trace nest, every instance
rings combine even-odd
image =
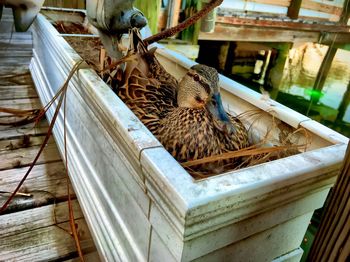
[[[180,163],[195,179],[206,178],[215,174],[197,170],[196,166],[209,164],[215,162],[228,163],[224,160],[229,160],[236,165],[229,164],[221,169],[225,172],[253,166],[301,153],[306,151],[311,142],[311,138],[304,128],[294,129],[281,121],[274,116],[274,112],[265,112],[261,110],[253,110],[242,113],[236,116],[244,123],[249,133],[251,146],[238,150],[196,160]],[[116,88],[115,84],[120,81],[119,76],[121,72],[116,69],[110,68],[102,73],[100,69],[101,65],[100,56],[101,43],[98,39],[94,39],[77,37],[67,37],[66,39],[71,45],[96,71],[106,83],[110,85],[114,91]],[[104,66],[110,63],[111,59],[107,57],[102,63]],[[64,27],[66,31],[69,28]],[[228,112],[233,115],[233,112]]]

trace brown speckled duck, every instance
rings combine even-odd
[[[157,134],[158,139],[173,156],[180,162],[184,162],[190,160],[194,160],[240,149],[249,146],[247,130],[239,119],[228,115],[225,111],[223,107],[219,90],[219,81],[218,72],[213,68],[199,64],[192,67],[182,79],[179,83],[177,91],[177,106],[161,119]]]
[[[213,68],[203,65],[194,65],[179,82],[162,67],[152,51],[148,51],[138,36],[133,34],[134,48],[130,49],[126,60],[125,75],[125,82],[118,90],[118,94],[126,104],[151,131],[171,154],[180,162],[198,159],[240,149],[249,146],[247,130],[239,119],[228,115],[223,107],[219,90],[219,81],[218,72]],[[210,170],[214,169],[211,163]]]

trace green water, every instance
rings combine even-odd
[[[269,83],[270,76],[268,75],[263,86],[265,90],[270,92],[271,98],[339,132],[350,138],[350,51],[338,50],[327,75],[326,80],[322,89],[317,91],[313,89],[317,74],[327,51],[327,47],[314,44],[306,44],[298,48],[291,49],[285,61],[282,60],[284,71],[277,76],[282,79],[277,87],[272,85],[276,84],[271,81]],[[257,91],[260,91],[261,86],[252,80],[252,73],[244,74],[231,74],[226,72],[225,74],[239,82]]]
[[[350,137],[350,98],[349,94],[350,90],[346,93],[347,89],[350,89],[349,80],[350,82],[350,51],[338,50],[334,59],[322,90],[313,90],[313,86],[315,81],[318,69],[324,56],[324,49],[323,52],[315,52],[308,60],[301,62],[291,63],[292,59],[289,59],[283,74],[283,80],[275,99],[289,107],[320,122],[325,125],[349,137]],[[311,102],[313,97],[317,102]]]

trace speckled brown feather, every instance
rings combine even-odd
[[[124,82],[118,89],[118,95],[124,102],[149,129],[155,134],[157,133],[160,119],[164,117],[168,111],[176,106],[176,94],[177,80],[167,72],[163,68],[155,57],[153,51],[148,51],[141,40],[136,40],[133,46],[128,53],[125,65]],[[134,30],[133,34],[138,34]],[[134,39],[139,37],[134,35]]]
[[[160,121],[159,131],[157,136],[159,140],[172,155],[180,162],[199,159],[220,154],[229,151],[239,150],[240,149],[249,146],[248,135],[247,130],[238,118],[230,116],[231,122],[236,129],[236,133],[232,136],[227,135],[216,127],[215,121],[210,113],[204,108],[197,109],[191,108],[184,108],[178,107],[168,113],[168,115]]]

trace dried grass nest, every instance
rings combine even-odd
[[[274,112],[265,112],[261,110],[252,110],[240,114],[236,116],[244,123],[247,128],[250,138],[251,146],[239,150],[201,159],[180,163],[195,179],[205,178],[216,174],[210,174],[196,171],[195,166],[226,159],[239,159],[239,165],[224,171],[231,171],[264,163],[293,155],[306,151],[311,142],[311,137],[304,128],[294,129],[280,120],[276,118]],[[117,68],[108,68],[111,63],[112,59],[106,57],[102,64],[109,69],[101,72],[100,51],[102,45],[99,39],[94,39],[75,37],[69,37],[67,40],[78,53],[101,77],[114,91],[116,87],[116,78],[120,75]],[[70,29],[63,26],[66,31]],[[229,112],[230,114],[235,115],[234,112]],[[84,41],[84,45],[81,45],[82,41]],[[63,27],[60,24],[58,26]]]

